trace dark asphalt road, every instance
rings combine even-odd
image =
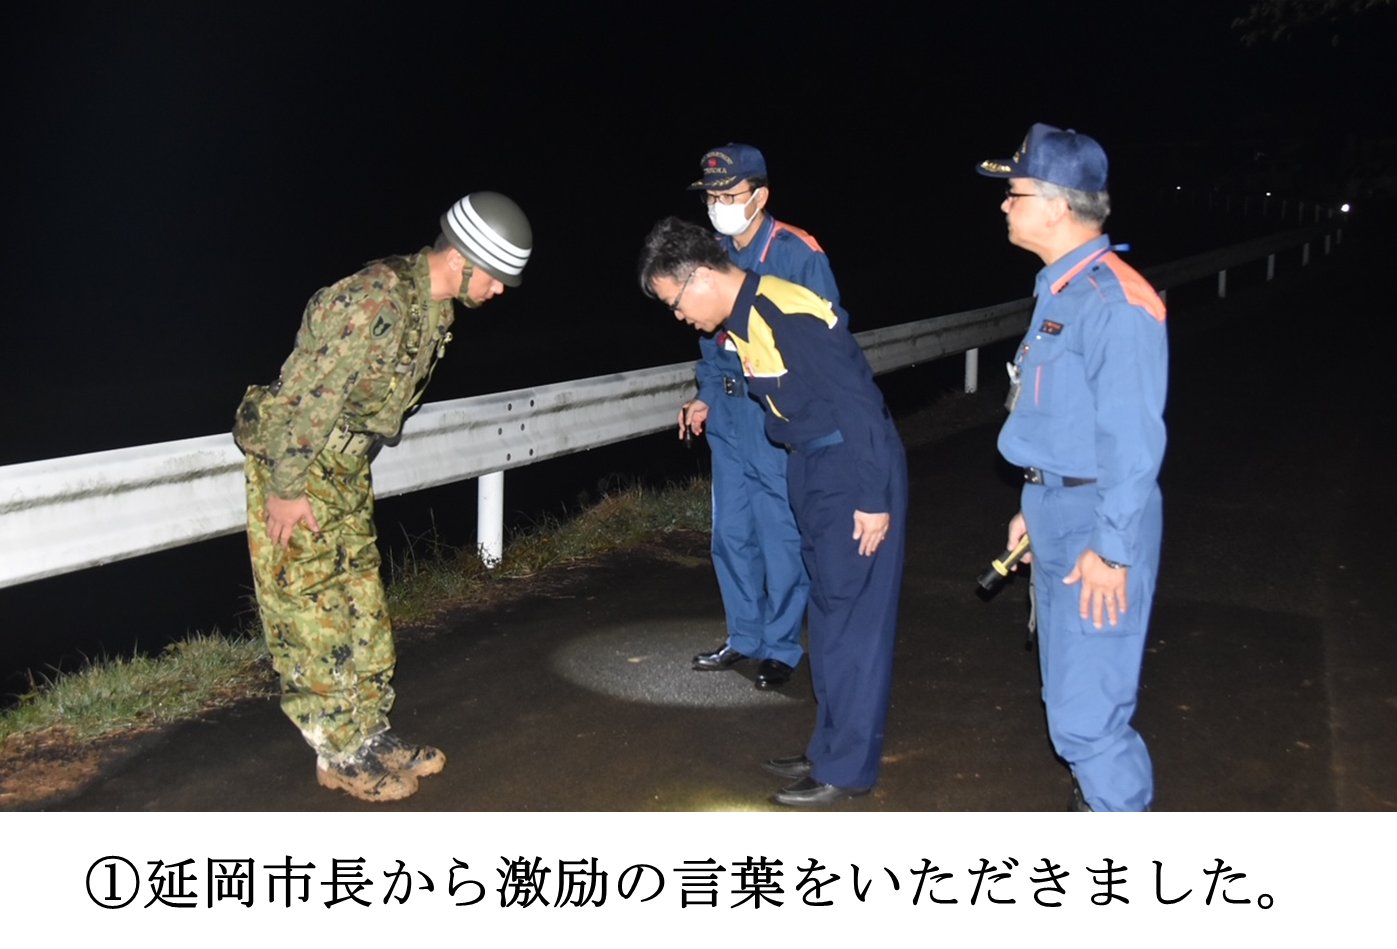
[[[1385,339],[1392,309],[1377,286],[1390,246],[1351,241],[1299,274],[1289,261],[1271,286],[1249,271],[1232,276],[1229,301],[1217,303],[1202,286],[1171,296],[1172,371],[1164,559],[1137,720],[1156,760],[1158,810],[1197,811],[1386,810],[1397,808],[1397,652],[1388,601],[1394,504],[1386,480],[1393,413]],[[754,670],[701,674],[688,670],[688,657],[721,641],[721,607],[700,537],[560,574],[534,593],[508,605],[453,615],[437,630],[408,637],[400,648],[396,729],[444,748],[450,763],[416,795],[385,810],[606,811],[765,809],[777,782],[757,767],[762,758],[801,750],[814,712],[805,667],[785,694],[759,694],[749,683]],[[998,421],[984,421],[913,448],[909,547],[883,780],[870,796],[837,806],[842,810],[1060,810],[1070,783],[1045,738],[1035,657],[1024,643],[1025,584],[1018,580],[988,604],[975,595],[974,578],[1000,547],[1017,491],[993,449]],[[138,740],[81,790],[44,807],[73,811],[364,810],[376,808],[316,787],[311,754],[269,698]],[[992,353],[982,370],[984,420],[1002,396]]]

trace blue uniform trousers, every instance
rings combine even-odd
[[[771,443],[765,432],[762,407],[746,394],[742,381],[738,378],[736,394],[719,396],[709,410],[707,436],[712,456],[713,561],[727,619],[729,647],[755,659],[776,659],[794,667],[802,657],[801,637],[810,583],[801,556],[801,541],[787,493],[787,451]]]
[[[1101,630],[1079,616],[1080,585],[1065,586],[1061,579],[1071,572],[1079,555],[1089,546],[1094,527],[1097,492],[1091,485],[1068,487],[1024,485],[1022,507],[1032,544],[1042,693],[1051,740],[1058,755],[1070,765],[1088,805],[1098,811],[1138,811],[1149,807],[1153,798],[1152,765],[1144,741],[1131,725],[1137,702],[1141,664],[1158,568],[1162,526],[1162,498],[1156,486],[1142,513],[1134,563],[1130,564],[1127,593],[1129,609],[1113,628],[1104,617]]]
[[[809,621],[809,653],[817,710],[815,726],[806,750],[815,780],[843,787],[866,788],[877,783],[890,693],[892,662],[905,551],[908,492],[906,458],[891,422],[888,426],[891,525],[886,539],[872,558],[858,555],[858,542],[852,539],[858,487],[856,470],[845,445],[838,444],[810,451],[792,451],[789,458],[790,495],[801,534],[803,552],[811,579]]]

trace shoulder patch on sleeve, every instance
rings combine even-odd
[[[777,220],[774,225],[775,234],[788,233],[798,239],[814,252],[823,253],[823,249],[814,236],[803,229]]]
[[[1166,318],[1166,306],[1158,294],[1145,278],[1113,252],[1106,254],[1100,262],[1111,271],[1119,283],[1127,302],[1146,311],[1157,321],[1164,322]]]
[[[372,263],[358,273],[322,290],[312,301],[315,334],[323,339],[347,339],[353,336],[367,336],[375,341],[391,337],[401,314],[396,300],[397,276],[390,268]]]

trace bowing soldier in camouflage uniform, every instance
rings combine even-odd
[[[511,199],[494,192],[475,192],[455,203],[441,218],[442,232],[435,245],[410,256],[385,258],[316,293],[306,307],[294,349],[273,385],[250,387],[237,411],[234,436],[245,455],[249,546],[261,622],[282,689],[282,708],[316,752],[318,783],[368,801],[400,800],[416,792],[419,778],[441,771],[446,759],[438,748],[406,743],[389,730],[395,650],[381,578],[374,523],[370,459],[381,442],[396,437],[452,337],[453,298],[472,309],[518,284],[533,243],[527,217]]]

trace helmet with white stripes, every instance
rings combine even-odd
[[[482,191],[470,194],[456,202],[441,217],[442,230],[449,244],[474,264],[510,287],[521,285],[521,275],[532,249],[532,233],[527,217],[513,200],[498,192]]]

